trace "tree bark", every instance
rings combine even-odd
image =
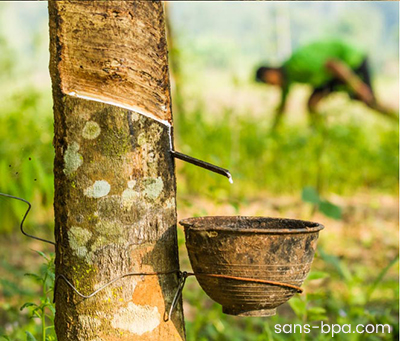
[[[176,193],[174,161],[170,154],[172,121],[166,44],[162,3],[146,1],[49,1],[50,29],[50,70],[53,87],[55,130],[54,145],[56,153],[54,166],[55,184],[55,201],[56,275],[64,275],[80,292],[87,295],[118,276],[131,272],[165,272],[179,269],[176,227]],[[127,277],[119,280],[89,299],[82,299],[62,280],[58,280],[55,293],[56,307],[55,326],[58,340],[184,340],[184,326],[182,306],[180,301],[170,321],[164,322],[164,312],[169,309],[178,284],[177,273]]]

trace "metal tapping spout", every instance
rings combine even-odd
[[[230,183],[232,184],[233,180],[229,170],[219,167],[209,163],[192,157],[173,150],[170,151],[173,157],[192,164],[203,168],[227,177]]]

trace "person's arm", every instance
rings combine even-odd
[[[375,104],[375,100],[372,91],[369,86],[362,81],[346,64],[339,60],[330,59],[326,62],[325,67],[336,77],[342,81],[349,86],[352,91],[364,102],[371,107]]]
[[[339,79],[349,86],[359,98],[371,108],[393,119],[398,120],[399,118],[397,114],[392,110],[380,104],[376,101],[371,88],[366,84],[344,63],[338,60],[329,60],[324,66]]]
[[[284,112],[286,105],[287,98],[289,90],[289,87],[287,86],[282,86],[281,91],[281,97],[279,106],[277,108],[277,112],[278,114],[282,114]]]
[[[285,109],[287,97],[289,89],[289,87],[287,86],[282,86],[280,103],[276,110],[274,124],[273,122],[272,130],[276,130],[275,129],[279,124],[283,115]]]

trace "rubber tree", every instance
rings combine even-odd
[[[184,326],[182,306],[180,301],[170,321],[164,322],[164,312],[169,309],[178,285],[179,266],[176,227],[176,190],[174,161],[170,154],[172,123],[170,89],[163,9],[162,2],[145,1],[49,1],[50,43],[50,69],[54,98],[55,200],[56,275],[62,275],[75,286],[78,291],[87,295],[114,279],[127,273],[174,272],[148,276],[131,276],[122,278],[90,298],[83,299],[62,279],[57,280],[55,296],[56,308],[55,328],[59,340],[184,340]]]

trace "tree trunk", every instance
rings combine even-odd
[[[55,182],[55,201],[56,275],[64,275],[80,292],[87,295],[113,279],[130,272],[141,273],[174,271],[179,269],[176,227],[176,193],[174,161],[170,154],[172,121],[166,44],[162,3],[158,2],[140,1],[49,1],[50,27],[50,70],[53,86],[55,129],[54,143],[56,154],[54,166]],[[82,299],[62,280],[58,280],[55,293],[56,307],[56,332],[59,340],[184,340],[184,324],[181,301],[177,306],[171,321],[164,322],[164,312],[168,311],[178,285],[177,272],[147,276],[133,276],[122,278],[90,298]]]

